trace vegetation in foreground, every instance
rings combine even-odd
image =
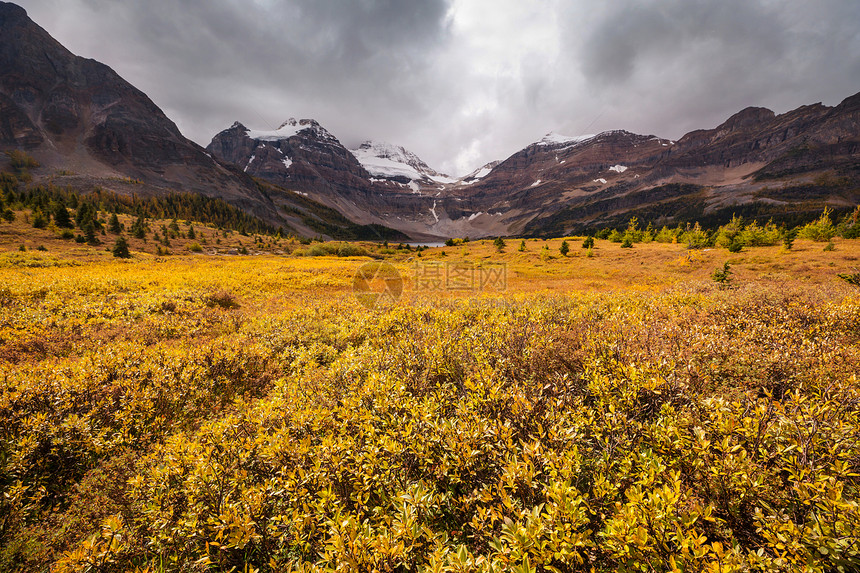
[[[424,251],[421,261],[503,260],[510,268],[507,292],[426,293],[409,286],[401,303],[385,311],[368,311],[351,296],[352,274],[367,257],[231,257],[135,255],[128,261],[103,250],[5,253],[0,268],[0,569],[34,571],[581,571],[850,571],[860,562],[860,408],[860,290],[836,275],[856,272],[858,242],[841,240],[832,252],[802,238],[790,249],[686,251],[682,245],[649,243],[627,250],[601,240],[578,247],[563,257],[559,241],[528,241],[507,250],[484,240]],[[387,256],[408,280],[418,254],[394,250]],[[732,281],[725,285],[709,275],[731,260]]]

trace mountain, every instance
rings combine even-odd
[[[142,92],[124,80],[109,67],[96,61],[75,56],[30,19],[25,10],[11,3],[0,2],[0,150],[24,149],[44,166],[35,174],[57,185],[69,185],[83,189],[100,187],[126,194],[161,195],[180,190],[220,197],[274,224],[280,222],[269,202],[251,179],[216,161],[198,145],[183,137],[173,122]]]
[[[310,198],[338,211],[350,220],[359,224],[384,225],[403,232],[416,239],[436,239],[441,236],[439,196],[446,185],[440,181],[456,181],[434,171],[416,156],[402,148],[386,144],[367,143],[352,152],[315,120],[290,118],[274,130],[252,130],[237,121],[230,127],[216,134],[206,149],[216,158],[254,176]]]
[[[820,104],[804,106],[780,115],[763,108],[745,108],[714,129],[692,131],[676,141],[612,131],[578,143],[553,168],[549,150],[522,151],[499,166],[516,162],[517,171],[543,181],[533,188],[521,185],[503,190],[505,201],[524,212],[516,226],[531,217],[518,231],[534,234],[551,234],[619,224],[633,216],[660,224],[695,220],[714,225],[736,213],[754,217],[791,220],[818,212],[826,205],[843,209],[860,204],[860,93],[831,108]],[[500,173],[494,172],[473,190],[499,203]]]
[[[672,143],[668,140],[621,131],[613,131],[571,138],[551,133],[501,162],[482,178],[474,183],[450,190],[471,206],[473,221],[492,217],[492,223],[486,220],[487,228],[501,234],[522,232],[524,222],[552,213],[608,187],[624,181],[634,181],[640,177],[638,172],[658,159]]]
[[[215,135],[206,150],[216,158],[232,165],[252,176],[304,193],[310,192],[342,209],[346,209],[350,201],[367,202],[370,191],[369,175],[337,139],[315,121],[305,119],[298,121],[291,118],[280,125],[277,129],[268,131],[251,130],[237,121],[229,128]]]

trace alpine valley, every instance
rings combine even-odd
[[[303,236],[430,240],[458,236],[480,237],[509,235],[556,236],[623,224],[633,216],[658,226],[697,221],[711,225],[724,222],[733,215],[790,222],[814,217],[826,206],[842,210],[860,204],[860,93],[833,107],[813,103],[779,115],[765,108],[745,108],[715,128],[693,131],[676,140],[619,130],[574,137],[551,134],[502,160],[493,162],[461,178],[437,172],[411,152],[394,144],[369,141],[350,151],[315,119],[289,119],[274,130],[255,129],[238,121],[214,136],[205,149],[181,135],[177,127],[147,96],[100,62],[75,56],[34,23],[21,7],[0,1],[0,151],[23,150],[41,163],[30,184],[69,187],[85,192],[98,189],[143,197],[185,192],[220,198],[275,227]]]

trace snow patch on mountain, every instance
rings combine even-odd
[[[490,173],[491,169],[485,166],[476,171],[475,173],[471,176],[477,179],[483,178],[484,177]]]
[[[609,171],[613,171],[618,173],[622,173],[626,171],[628,167],[621,165],[617,165],[609,167]]]
[[[472,184],[485,177],[497,166],[502,162],[500,161],[493,161],[482,166],[470,173],[460,179],[460,182],[466,184]]]

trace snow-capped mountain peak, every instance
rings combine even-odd
[[[554,132],[550,132],[543,137],[536,145],[544,146],[563,147],[569,147],[592,139],[597,136],[594,134],[575,136],[565,136]]]
[[[372,177],[396,180],[421,181],[428,183],[455,183],[457,180],[432,169],[414,153],[402,147],[383,142],[365,141],[358,148],[350,151]]]
[[[336,138],[332,135],[316,121],[312,119],[305,119],[297,120],[294,118],[290,118],[285,121],[275,130],[252,130],[246,128],[246,132],[249,138],[260,141],[277,141],[284,140],[297,135],[301,132],[309,132],[316,136],[318,139],[336,141]]]

